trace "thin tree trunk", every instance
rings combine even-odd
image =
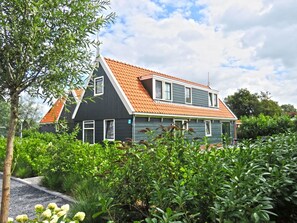
[[[13,147],[18,116],[19,97],[19,93],[13,92],[10,96],[11,101],[10,104],[10,117],[9,128],[7,138],[6,156],[4,166],[3,175],[2,194],[1,207],[0,222],[3,223],[7,223],[9,211],[10,195],[10,187],[11,169],[13,157]]]

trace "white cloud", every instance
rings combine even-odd
[[[267,91],[271,92],[274,100],[278,100],[280,104],[289,103],[297,105],[296,87],[297,75],[297,45],[294,40],[297,35],[297,2],[293,0],[252,0],[248,1],[228,0],[221,1],[209,0],[185,1],[153,0],[114,0],[111,7],[118,15],[117,22],[103,31],[100,38],[103,43],[101,48],[103,55],[116,59],[201,83],[207,84],[207,73],[210,73],[212,86],[221,91],[221,97],[224,97],[243,87],[247,88],[253,92]]]

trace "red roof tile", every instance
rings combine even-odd
[[[53,123],[57,121],[58,120],[63,108],[65,101],[66,101],[65,98],[61,98],[57,100],[52,107],[41,120],[40,123],[44,124],[49,123]]]
[[[156,75],[162,77],[168,78],[174,81],[177,81],[196,86],[200,88],[205,88],[206,91],[210,89],[209,87],[204,85],[185,80],[150,70],[131,65],[110,59],[106,58],[105,59],[106,62],[119,84],[123,91],[127,97],[133,108],[135,113],[147,113],[164,115],[183,116],[206,117],[236,119],[236,118],[225,105],[220,99],[219,104],[219,108],[204,108],[195,106],[187,105],[174,104],[169,102],[162,102],[154,101],[142,84],[139,78],[144,77],[150,75]]]
[[[64,104],[66,101],[66,99],[64,98],[60,98],[55,102],[51,108],[45,115],[41,120],[40,123],[44,124],[49,123],[53,123],[57,121],[58,121],[60,115],[62,111]],[[75,89],[74,91],[75,95],[74,96],[79,100],[81,100],[82,94],[83,96],[84,89],[80,88],[81,89]]]

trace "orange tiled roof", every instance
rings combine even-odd
[[[62,111],[64,104],[66,101],[66,99],[65,98],[61,98],[57,100],[51,108],[41,120],[40,123],[44,124],[49,123],[53,123],[57,121],[58,121],[60,115]],[[74,91],[76,95],[75,96],[80,100],[83,94],[84,90],[85,89],[79,88],[81,89],[75,89]]]
[[[80,89],[75,89],[74,91],[76,95],[76,97],[80,100],[84,91],[84,89],[82,88],[78,88]]]
[[[42,124],[49,123],[53,123],[57,121],[62,111],[65,101],[66,101],[65,98],[61,98],[57,100],[51,108],[41,120],[40,123],[44,123]]]
[[[104,59],[127,97],[133,108],[135,113],[148,113],[164,115],[189,116],[206,117],[235,119],[236,118],[220,100],[219,103],[219,109],[213,108],[205,108],[187,105],[181,105],[169,103],[161,102],[154,101],[142,84],[139,78],[145,76],[152,75],[152,74],[163,77],[193,85],[204,88],[208,91],[209,87],[204,85],[188,81],[157,72],[124,63],[110,59],[106,58]]]

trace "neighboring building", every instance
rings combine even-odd
[[[174,77],[106,58],[100,57],[98,66],[90,78],[85,91],[79,90],[81,94],[75,93],[78,91],[72,91],[69,97],[75,98],[75,103],[68,106],[68,99],[59,99],[41,121],[42,126],[40,131],[55,131],[54,124],[63,118],[67,119],[71,127],[75,125],[79,125],[81,130],[78,136],[78,138],[86,142],[95,143],[104,140],[119,140],[123,141],[129,138],[135,141],[145,139],[146,135],[140,131],[146,128],[157,129],[161,125],[166,126],[175,125],[194,129],[194,134],[190,137],[197,138],[209,137],[211,143],[221,142],[221,134],[229,134],[233,139],[235,132],[235,122],[237,119],[230,109],[219,99],[217,91],[207,86]],[[89,98],[93,100],[85,100]],[[68,114],[65,110],[69,110]]]

